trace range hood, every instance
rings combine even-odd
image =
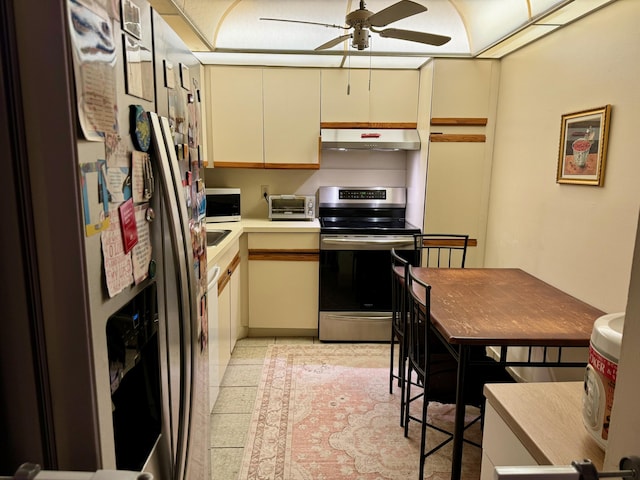
[[[321,141],[322,149],[345,150],[351,150],[355,149],[364,150],[420,150],[420,138],[417,130],[413,129],[321,129]]]

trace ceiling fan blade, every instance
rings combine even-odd
[[[315,22],[296,20],[286,19],[270,18],[262,17],[258,20],[274,21],[294,23],[308,24],[342,29],[346,29],[350,27],[348,27],[332,24],[328,24]]]
[[[443,45],[452,39],[451,37],[428,33],[391,28],[376,32],[382,37],[399,39],[422,43],[437,46]]]
[[[419,4],[409,0],[402,0],[370,16],[367,20],[370,25],[376,27],[382,27],[394,22],[427,10],[427,8]]]
[[[321,50],[328,49],[350,38],[351,36],[350,34],[346,34],[335,38],[325,43],[314,49],[316,51]]]

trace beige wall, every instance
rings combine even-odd
[[[622,455],[637,455],[640,450],[640,417],[637,412],[638,382],[640,363],[637,346],[640,335],[640,250],[636,252],[634,283],[630,281],[638,222],[640,163],[635,147],[638,137],[637,116],[640,111],[640,61],[640,36],[640,1],[620,0],[598,12],[503,59],[499,93],[485,261],[486,266],[517,266],[607,312],[627,311],[624,338],[605,469],[615,469]],[[612,104],[611,129],[604,187],[555,184],[561,115],[606,105]]]
[[[640,197],[640,164],[636,150],[638,131],[637,115],[640,110],[640,61],[640,43],[638,35],[640,2],[633,0],[621,0],[503,59],[498,102],[485,265],[498,267],[517,266],[607,312],[621,311],[625,309]],[[561,115],[606,105],[612,104],[611,129],[604,187],[556,184],[556,177]]]

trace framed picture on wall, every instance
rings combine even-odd
[[[606,106],[594,109],[562,115],[559,154],[557,172],[557,183],[563,183],[602,186],[604,181],[604,173],[608,143],[610,117],[611,113],[611,104]]]
[[[122,26],[123,30],[137,39],[142,39],[142,33],[139,7],[130,0],[122,0],[121,5],[121,10]]]

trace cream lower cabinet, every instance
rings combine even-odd
[[[216,344],[219,374],[218,379],[222,379],[237,339],[241,322],[241,290],[240,285],[241,277],[239,248],[237,244],[219,260],[221,271],[218,283],[218,335]]]
[[[317,335],[318,321],[319,267],[319,233],[295,233],[248,233],[248,263],[249,335],[257,336],[266,335]]]
[[[521,383],[486,384],[484,388],[485,397],[487,398],[484,423],[481,480],[494,480],[494,466],[522,466],[549,465],[566,466],[577,460],[590,459],[598,471],[602,470],[604,452],[584,427],[582,419],[582,406],[583,382],[527,382]]]
[[[481,476],[481,480],[494,480],[494,468],[496,465],[501,466],[536,465],[538,464],[525,447],[492,406],[491,404],[487,402],[485,411]]]

